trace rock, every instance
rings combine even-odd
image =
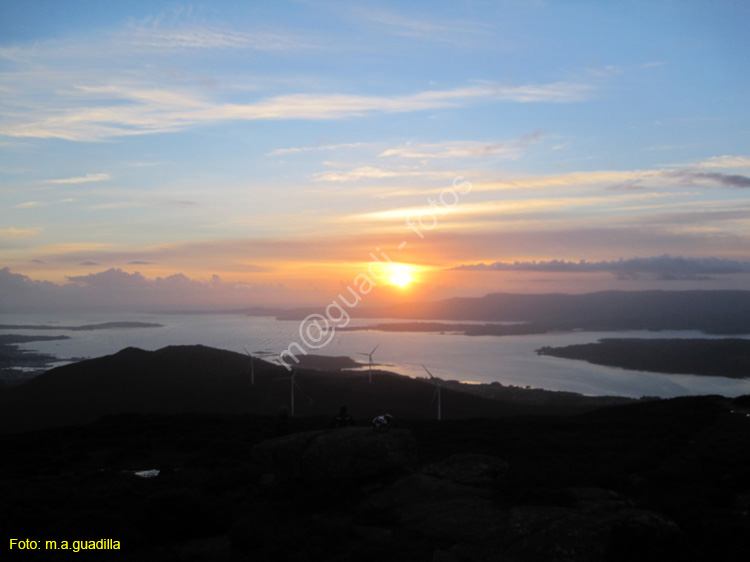
[[[252,451],[254,459],[277,476],[283,478],[300,478],[308,482],[320,482],[334,480],[359,480],[371,478],[402,469],[416,463],[416,440],[409,430],[397,429],[386,432],[375,432],[368,428],[357,427],[300,433],[260,443]]]
[[[340,540],[344,537],[349,536],[354,530],[352,523],[352,516],[346,513],[333,511],[327,511],[314,514],[310,518],[312,525],[316,532],[325,537],[332,538]]]
[[[488,486],[494,484],[498,477],[506,473],[509,467],[508,463],[498,457],[482,454],[456,454],[441,461],[427,466],[422,470],[427,474],[439,478],[462,484],[476,486]]]
[[[453,546],[450,551],[458,560],[478,562],[501,560],[516,562],[607,562],[638,560],[692,560],[687,538],[671,520],[653,512],[635,509],[623,509],[611,511],[584,511],[568,508],[533,506],[519,506],[505,511],[496,524],[499,533],[482,541],[464,541]]]
[[[596,488],[570,488],[565,491],[570,497],[572,501],[571,507],[576,509],[585,511],[614,510],[633,507],[633,502],[627,497],[622,494],[611,490]]]
[[[483,489],[459,484],[420,473],[415,473],[406,476],[392,484],[369,492],[366,497],[357,507],[359,512],[373,518],[389,521],[400,529],[420,534],[431,539],[451,543],[463,541],[477,541],[493,537],[499,530],[496,524],[500,511],[490,498],[491,492]]]
[[[390,543],[394,540],[393,531],[387,528],[367,526],[354,526],[354,535],[361,541],[368,543],[381,545]]]
[[[435,550],[432,557],[432,562],[463,562],[463,559],[455,556],[449,552],[442,550]]]
[[[391,511],[400,507],[441,500],[444,501],[458,498],[483,496],[490,497],[487,493],[480,489],[457,484],[420,473],[416,473],[405,476],[389,486],[384,486],[375,491],[371,491],[364,500],[360,503],[359,508],[365,511]]]
[[[501,530],[502,522],[500,511],[492,501],[484,498],[468,496],[448,499],[441,499],[414,504],[401,506],[395,510],[397,520],[402,528],[413,531],[431,539],[449,544],[461,542],[480,542],[494,538]]]
[[[390,485],[371,490],[358,506],[359,512],[387,520],[402,532],[412,533],[441,545],[443,549],[433,552],[433,559],[453,562],[506,560],[514,562],[594,562],[660,558],[690,560],[687,538],[672,521],[657,513],[633,508],[630,499],[614,491],[592,488],[572,488],[564,491],[568,500],[565,507],[531,505],[502,508],[488,498],[492,491],[428,475],[427,470],[404,477]],[[463,465],[454,458],[454,462],[437,463],[440,470],[431,467],[430,472],[458,478],[460,474],[447,469]],[[670,552],[679,554],[678,558],[670,558]]]
[[[684,560],[688,558],[686,537],[672,521],[656,513],[633,509],[624,509],[616,512],[581,513],[577,512],[553,522],[542,531],[519,541],[514,541],[505,552],[510,559],[522,561],[543,560],[551,562],[596,562],[608,560],[661,559]]]
[[[311,442],[318,436],[327,432],[325,431],[317,431],[294,434],[262,442],[252,448],[253,459],[276,476],[280,478],[302,478],[302,462],[304,454]]]

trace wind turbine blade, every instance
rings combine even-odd
[[[432,374],[426,367],[427,366],[422,365],[424,369],[432,379],[436,379],[435,378]]]
[[[369,353],[359,352],[356,353],[361,355],[368,356],[369,358],[370,354]]]
[[[376,351],[380,344],[377,344],[370,353],[370,355],[374,354],[375,350]]]

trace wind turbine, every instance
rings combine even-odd
[[[290,380],[290,416],[294,416],[295,410],[295,387],[297,391],[308,398],[311,405],[314,401],[310,397],[305,395],[301,388],[295,379],[299,369],[295,366],[292,371],[290,377],[286,378],[286,377],[275,380]]]
[[[369,381],[371,384],[372,380],[372,373],[373,359],[372,357],[374,353],[379,346],[379,344],[378,343],[372,351],[368,353],[364,352],[358,352],[358,354],[368,356],[369,360]]]
[[[254,363],[255,359],[245,347],[243,346],[244,351],[248,355],[249,359],[249,368],[251,375],[251,385],[254,386]]]
[[[273,352],[265,351],[256,351],[254,356],[249,352],[245,346],[242,346],[244,351],[248,355],[249,359],[249,369],[251,376],[251,385],[255,386],[254,385],[254,364],[256,359],[260,357],[265,356],[273,355]]]
[[[434,401],[436,395],[437,397],[437,403],[438,401],[437,410],[437,418],[439,422],[441,419],[441,385],[438,379],[432,375],[432,373],[428,370],[426,366],[422,365],[425,370],[428,374],[436,386],[436,390],[433,396],[432,400]]]

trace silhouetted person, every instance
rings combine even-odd
[[[373,419],[372,424],[374,430],[380,432],[384,431],[388,431],[391,427],[393,423],[393,419],[391,415],[385,414],[386,415],[379,416]]]
[[[354,419],[347,411],[347,406],[341,406],[339,414],[333,418],[331,425],[332,428],[350,427],[355,425]]]

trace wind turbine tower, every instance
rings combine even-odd
[[[361,355],[363,355],[368,356],[369,360],[369,370],[368,368],[369,376],[369,383],[373,382],[372,381],[373,354],[379,346],[379,344],[377,344],[370,353],[364,352],[357,352]]]
[[[249,359],[249,368],[251,375],[251,385],[254,386],[254,363],[255,359],[245,347],[243,346],[244,351],[248,355]]]
[[[426,366],[422,365],[425,370],[428,374],[433,382],[436,386],[436,390],[433,396],[432,400],[434,400],[437,395],[437,418],[439,422],[442,416],[441,407],[441,384],[439,380],[435,377],[432,374],[427,368]]]

